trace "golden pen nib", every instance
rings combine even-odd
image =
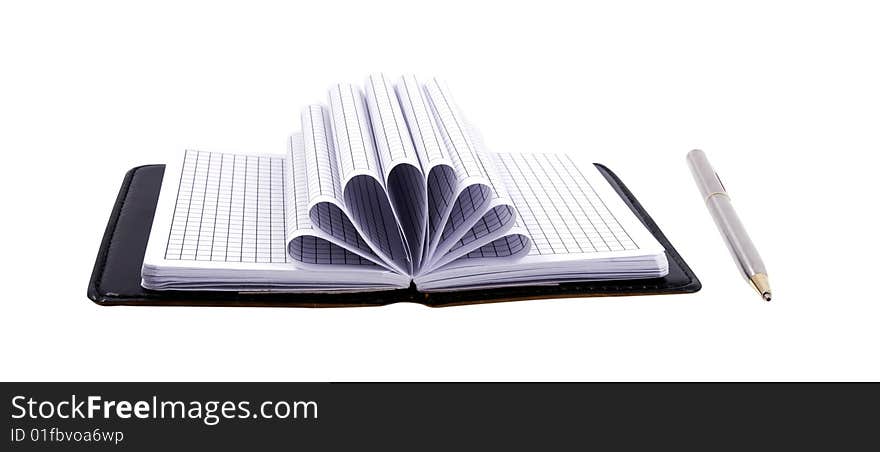
[[[749,278],[749,279],[753,286],[762,296],[765,301],[771,301],[771,293],[768,279],[766,273],[757,273]]]

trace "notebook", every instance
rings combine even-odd
[[[458,107],[448,87],[435,78],[422,81],[410,75],[395,79],[374,73],[362,85],[336,84],[327,92],[327,103],[306,106],[301,112],[300,130],[289,138],[287,152],[273,155],[186,150],[165,171],[142,267],[142,286],[149,290],[331,293],[381,291],[414,287],[422,293],[467,291],[521,286],[550,287],[573,282],[660,279],[670,271],[665,250],[594,165],[579,166],[574,158],[558,153],[492,153]]]

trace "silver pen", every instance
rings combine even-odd
[[[692,150],[687,155],[687,161],[694,178],[708,209],[728,248],[737,264],[746,278],[767,302],[771,300],[771,293],[766,269],[761,258],[734,209],[729,196],[719,177],[712,167],[703,151],[699,150]]]

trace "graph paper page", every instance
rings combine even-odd
[[[374,253],[395,270],[408,274],[412,262],[410,250],[406,245],[386,188],[386,182],[373,138],[372,125],[361,89],[350,84],[338,84],[329,90],[330,112],[334,148],[336,153],[345,208],[351,222]]]
[[[290,137],[290,150],[287,161],[290,170],[286,173],[287,195],[288,250],[291,257],[299,262],[310,264],[359,265],[372,265],[379,261],[359,235],[341,209],[325,199],[336,191],[339,185],[332,182],[333,176],[328,162],[321,162],[320,155],[326,156],[327,148],[316,150],[314,145],[309,145],[308,132],[304,134],[296,134]],[[305,128],[308,109],[303,115]]]
[[[555,259],[576,259],[606,257],[610,255],[634,255],[662,251],[662,247],[639,221],[593,166],[582,168],[565,154],[517,153],[498,153],[496,157],[503,177],[518,213],[517,226],[524,229],[531,242],[529,252],[523,262],[551,261]],[[483,257],[479,251],[468,254],[469,258]],[[500,255],[509,254],[506,249]]]
[[[409,164],[421,170],[422,168],[402,111],[400,102],[392,84],[384,74],[378,73],[369,75],[365,82],[365,98],[375,139],[376,150],[380,165],[383,169],[383,176],[388,180],[390,174],[394,167],[400,164]]]
[[[311,292],[370,290],[393,287],[406,287],[409,283],[408,276],[389,271],[314,234],[309,234],[309,218],[298,214],[301,208],[292,208],[291,202],[303,208],[305,178],[300,174],[294,180],[292,163],[289,157],[282,155],[187,151],[176,156],[167,166],[142,268],[142,285],[148,289]],[[301,242],[296,243],[300,259],[291,258],[288,247],[288,232],[298,231]]]
[[[593,165],[579,166],[568,156],[556,154],[512,154],[496,154],[501,174],[517,211],[516,234],[510,234],[489,243],[448,264],[415,278],[419,290],[438,291],[549,284],[572,281],[645,278],[661,276],[669,272],[664,250]]]
[[[354,176],[364,174],[369,175],[384,184],[384,180],[375,148],[371,126],[363,95],[359,87],[351,84],[344,83],[333,86],[328,93],[330,108],[330,117],[334,142],[333,146],[337,155],[341,183],[344,188],[348,181]]]
[[[454,202],[459,181],[447,149],[429,106],[428,100],[421,84],[414,75],[405,75],[400,78],[394,86],[414,146],[422,168],[422,174],[426,181],[426,189],[425,198],[426,206],[422,256],[427,257],[439,241],[439,235],[448,218]]]
[[[481,141],[475,140],[472,131],[451,95],[448,88],[436,78],[432,78],[424,86],[425,95],[457,176],[456,190],[457,198],[445,215],[445,224],[439,234],[434,234],[429,252],[435,264],[442,262],[446,253],[457,246],[474,247],[497,238],[506,229],[510,227],[515,216],[507,191],[494,164],[491,154],[486,151]]]
[[[267,263],[284,263],[288,261],[285,244],[286,228],[284,186],[285,159],[281,156],[248,155],[187,150],[185,154],[178,182],[178,188],[164,254],[164,260]]]

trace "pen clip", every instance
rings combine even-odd
[[[713,171],[714,174],[721,187],[724,191],[725,192],[727,191],[726,188],[717,172]]]

